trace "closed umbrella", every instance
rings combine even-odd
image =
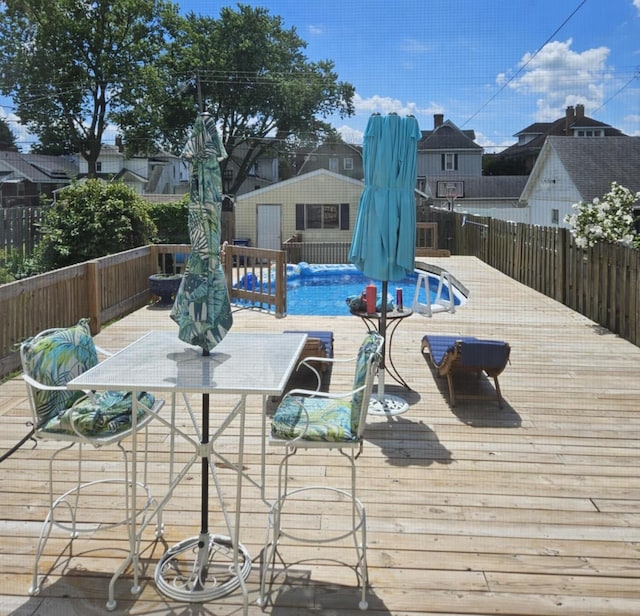
[[[190,183],[189,228],[191,251],[182,281],[171,312],[171,317],[179,326],[179,338],[185,342],[201,347],[206,355],[223,338],[232,326],[232,317],[225,275],[220,260],[222,183],[219,161],[227,157],[216,128],[214,120],[209,114],[202,113],[198,117],[181,156],[192,163]]]
[[[388,282],[401,279],[414,269],[416,221],[414,192],[417,174],[417,144],[421,136],[417,120],[413,116],[403,117],[393,114],[383,116],[375,114],[370,117],[365,131],[363,147],[363,162],[365,174],[365,185],[360,199],[349,259],[365,276],[382,282],[382,298],[379,328],[381,335],[386,337],[386,326]],[[393,396],[385,396],[384,389],[384,359],[378,379],[377,402],[370,411],[386,415],[407,409],[406,403]]]
[[[222,183],[219,162],[227,156],[217,131],[214,120],[209,114],[201,113],[197,118],[181,157],[191,162],[189,217],[189,228],[191,251],[170,316],[179,326],[179,338],[185,342],[202,348],[202,356],[209,356],[211,351],[224,337],[232,326],[232,317],[225,275],[220,260]],[[202,426],[200,432],[200,441],[202,453],[201,472],[201,526],[199,535],[185,540],[168,550],[156,567],[156,581],[166,594],[179,600],[201,602],[221,597],[235,589],[241,583],[239,576],[245,579],[250,569],[250,557],[244,546],[238,545],[241,569],[235,577],[231,560],[232,538],[209,533],[208,523],[209,477],[210,471],[221,494],[216,472],[209,455],[210,433],[210,406],[209,393],[202,394]],[[215,363],[215,353],[210,360]]]

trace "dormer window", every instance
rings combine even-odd
[[[604,137],[604,128],[593,128],[589,129],[574,129],[574,136],[579,137]]]

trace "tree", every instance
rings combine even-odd
[[[119,182],[106,184],[96,178],[81,184],[75,183],[61,191],[56,202],[46,212],[43,227],[43,236],[37,247],[35,256],[41,271],[59,268],[147,244],[157,231],[147,209],[146,201],[127,186]]]
[[[16,151],[18,149],[16,142],[15,137],[10,127],[6,121],[2,118],[0,118],[0,150],[12,150]]]
[[[345,116],[353,114],[353,85],[338,81],[332,61],[310,62],[302,52],[306,44],[293,29],[284,29],[281,18],[270,15],[268,10],[239,4],[237,10],[222,8],[219,20],[190,14],[186,17],[175,16],[168,26],[172,36],[167,52],[147,74],[148,80],[144,86],[130,91],[131,108],[118,115],[128,150],[140,151],[144,147],[163,147],[177,154],[182,150],[198,109],[207,110],[219,124],[229,159],[222,162],[223,174],[228,164],[237,172],[229,189],[236,193],[256,160],[272,147],[281,152],[290,139],[319,139],[332,129],[323,119],[335,113]]]
[[[178,10],[166,0],[15,0],[4,0],[0,13],[0,89],[4,95],[12,97],[20,120],[33,134],[41,136],[46,143],[52,131],[65,130],[75,149],[87,160],[90,176],[96,176],[96,164],[111,112],[118,110],[123,103],[123,94],[129,91],[146,72],[145,66],[153,62],[163,49],[165,31],[162,22]]]

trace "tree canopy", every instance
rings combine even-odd
[[[123,93],[128,93],[145,74],[147,66],[156,61],[163,49],[165,31],[164,24],[176,10],[173,4],[159,0],[4,0],[0,13],[0,89],[4,95],[12,97],[22,123],[33,133],[42,136],[47,143],[53,135],[65,134],[76,150],[88,161],[89,175],[95,175],[96,163],[111,113],[116,111],[124,104]]]
[[[128,91],[130,106],[117,115],[129,152],[161,147],[178,154],[183,147],[198,110],[209,112],[218,123],[229,158],[222,162],[223,172],[229,164],[235,175],[228,190],[235,193],[259,157],[270,149],[277,148],[277,154],[284,153],[289,140],[318,140],[333,131],[325,119],[335,113],[345,116],[353,114],[353,85],[339,81],[331,61],[310,62],[303,52],[306,45],[293,28],[286,30],[280,17],[271,15],[267,9],[238,4],[237,9],[223,8],[218,19],[190,14],[185,17],[174,15],[166,24],[171,35],[166,51],[146,73],[147,81],[137,89]]]
[[[6,121],[2,118],[0,118],[0,150],[17,150],[17,146],[16,142],[15,137],[10,127]]]

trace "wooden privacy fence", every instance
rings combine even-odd
[[[45,209],[38,207],[13,207],[11,208],[0,208],[0,251],[10,252],[15,251],[21,259],[31,255],[37,241],[38,229],[42,221]]]
[[[44,329],[71,325],[84,317],[90,317],[92,333],[99,332],[103,323],[116,319],[142,307],[150,301],[149,275],[166,271],[169,260],[173,269],[180,269],[180,263],[184,264],[190,249],[188,245],[167,244],[141,247],[6,284],[0,286],[0,379],[19,367],[18,343]],[[242,306],[273,310],[278,317],[286,314],[286,259],[285,252],[233,246],[224,255],[228,287],[232,302],[242,302]],[[260,276],[264,283],[260,288],[238,288],[236,282],[249,274]]]
[[[542,227],[456,213],[432,210],[429,217],[438,224],[439,245],[449,248],[453,254],[475,256],[518,281],[558,301],[640,347],[640,250],[618,244],[600,243],[593,247],[584,249],[576,245],[568,228]]]

